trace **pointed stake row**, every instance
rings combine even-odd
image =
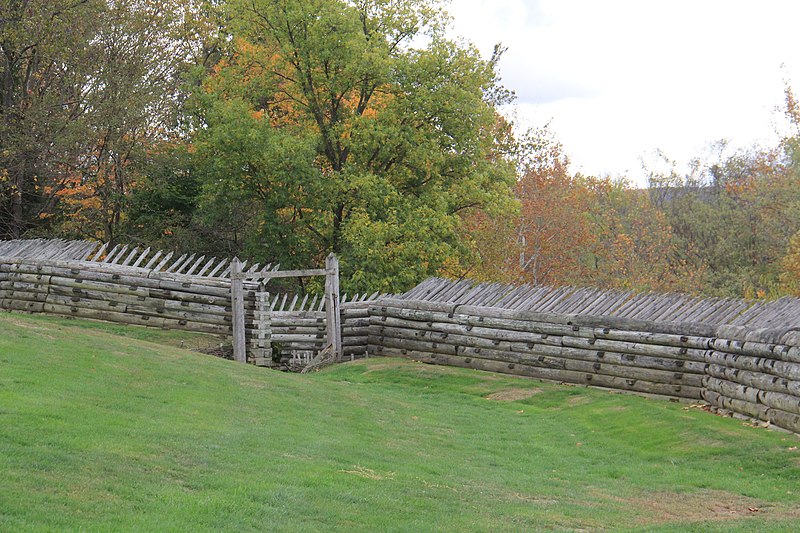
[[[29,258],[48,260],[84,260],[92,254],[97,244],[91,241],[74,241],[59,239],[17,239],[19,240],[0,241],[0,257]]]
[[[106,264],[116,264],[124,266],[138,267],[159,272],[206,277],[230,278],[231,259],[227,258],[218,259],[213,257],[207,259],[205,255],[191,254],[183,254],[176,258],[174,252],[166,252],[159,250],[153,250],[149,247],[142,249],[125,245],[114,245],[109,251],[109,244],[105,243],[99,246],[93,243],[89,243],[78,249],[77,245],[67,250],[81,252],[81,259]],[[277,271],[280,265],[268,264],[262,268],[258,263],[249,266],[246,259],[242,264],[243,271],[250,273]],[[52,244],[52,248],[61,248],[64,244]],[[78,244],[84,244],[82,240]],[[90,246],[88,250],[83,249]]]
[[[609,316],[655,322],[692,323],[713,325],[728,324],[762,328],[796,326],[796,317],[800,316],[800,298],[786,298],[773,302],[759,302],[737,299],[701,298],[679,294],[634,293],[629,291],[607,290],[593,288],[516,286],[499,283],[475,283],[468,280],[455,281],[438,278],[430,278],[399,297],[405,300],[416,300],[559,314],[594,316]]]

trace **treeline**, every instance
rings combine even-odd
[[[542,131],[537,140],[542,150],[532,151],[535,159],[524,162],[515,192],[521,211],[513,217],[491,218],[479,215],[470,219],[481,259],[479,278],[552,285],[584,285],[642,291],[675,291],[725,297],[769,298],[800,294],[800,168],[797,147],[798,136],[788,137],[775,148],[730,151],[724,142],[715,143],[706,156],[693,160],[689,174],[678,174],[675,164],[659,153],[661,171],[646,169],[649,188],[637,189],[624,180],[600,179],[567,173],[568,161],[559,144]],[[787,89],[789,117],[796,126],[800,122],[793,110],[793,94]]]
[[[691,176],[651,172],[649,190],[637,190],[625,182],[571,174],[561,146],[544,130],[517,136],[497,109],[514,99],[495,74],[501,47],[487,61],[471,46],[445,37],[446,14],[435,0],[10,0],[0,4],[0,238],[47,235],[130,243],[219,255],[243,255],[289,268],[319,265],[331,250],[341,256],[344,290],[402,291],[431,274],[553,285],[574,284],[642,290],[673,290],[732,296],[775,296],[799,290],[800,250],[796,149],[792,138],[774,149],[697,162]],[[798,122],[790,92],[788,112]]]

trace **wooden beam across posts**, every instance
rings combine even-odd
[[[235,273],[231,269],[231,279],[246,280],[262,280],[265,282],[271,279],[279,278],[296,277],[325,276],[329,273],[327,268],[325,269],[293,270],[285,271],[257,272],[241,272]]]
[[[246,362],[247,358],[246,351],[245,326],[244,292],[243,281],[239,276],[242,271],[242,264],[238,258],[234,258],[231,264],[231,291],[232,313],[233,344],[234,360],[241,362]]]
[[[336,362],[340,361],[342,356],[342,346],[340,316],[339,281],[339,264],[338,259],[332,252],[326,259],[326,268],[324,272],[326,276],[325,289],[326,316],[327,324],[327,339],[329,344],[332,348]]]
[[[340,361],[343,353],[340,308],[339,277],[339,263],[337,258],[332,252],[326,259],[326,267],[322,269],[294,270],[286,271],[258,271],[244,272],[242,263],[235,257],[231,263],[230,268],[234,360],[242,362],[247,362],[247,345],[245,335],[244,280],[260,281],[263,287],[270,279],[294,277],[326,276],[324,301],[326,309],[327,331],[327,341],[333,352],[334,360]]]

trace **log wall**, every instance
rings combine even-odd
[[[87,261],[22,258],[0,258],[0,309],[50,314],[100,320],[111,322],[199,332],[227,337],[231,335],[231,312],[230,279],[188,275],[109,263]],[[323,300],[274,295],[269,298],[270,334],[269,342],[278,349],[269,357],[260,357],[258,352],[251,350],[250,362],[262,366],[277,366],[300,354],[314,355],[324,347],[326,328],[324,304]],[[344,358],[362,357],[366,351],[367,304],[365,296],[359,301],[345,302],[341,305]],[[256,312],[258,283],[245,283],[245,309],[246,337],[251,347],[258,347],[258,316]]]
[[[677,295],[646,295],[585,289],[517,287],[431,279],[400,297],[363,296],[341,304],[342,342],[345,359],[373,355],[408,357],[431,363],[459,366],[708,403],[715,409],[758,419],[800,433],[800,299],[782,299],[771,303],[736,300],[704,300]],[[0,241],[0,309],[44,313],[231,336],[231,286],[229,261],[168,254],[116,247],[110,251],[82,241]],[[323,300],[264,294],[257,283],[245,282],[245,318],[251,363],[271,367],[297,357],[312,357],[325,347],[327,329]]]
[[[430,363],[464,367],[696,401],[706,401],[714,408],[755,418],[795,432],[800,432],[800,334],[794,329],[757,330],[741,327],[700,325],[689,323],[664,323],[605,316],[580,316],[402,299],[383,299],[369,306],[368,348],[370,354],[407,357]]]

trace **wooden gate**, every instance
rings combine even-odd
[[[238,259],[234,259],[231,266],[231,295],[234,360],[241,362],[247,362],[247,348],[245,322],[245,302],[244,281],[258,281],[265,286],[270,280],[276,278],[325,276],[325,292],[324,296],[326,313],[327,346],[317,357],[318,361],[324,358],[340,362],[342,354],[339,283],[339,268],[338,259],[332,252],[326,259],[325,269],[296,270],[263,272],[243,272],[241,263]],[[265,306],[257,304],[258,321],[268,325],[269,319],[265,315],[268,311]]]

